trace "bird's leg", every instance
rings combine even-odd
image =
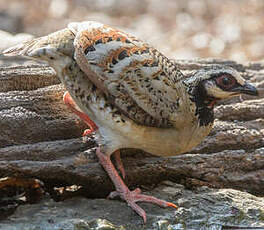
[[[139,215],[143,218],[144,223],[146,223],[146,214],[144,210],[139,206],[135,203],[138,202],[148,202],[156,204],[162,207],[171,207],[178,208],[175,204],[155,198],[156,197],[141,194],[141,190],[138,188],[132,191],[130,191],[121,178],[115,168],[111,161],[110,156],[106,155],[105,154],[101,152],[100,148],[98,148],[97,147],[96,154],[99,159],[100,163],[103,167],[111,179],[115,186],[116,191],[110,193],[109,198],[113,198],[119,195],[121,199],[125,200],[130,207]]]
[[[73,100],[69,93],[67,91],[64,93],[63,100],[64,102],[71,110],[73,112],[83,120],[89,127],[89,129],[87,129],[83,132],[83,136],[87,136],[89,135],[98,129],[98,128],[94,122],[84,113],[80,111],[80,110],[76,104]],[[114,154],[116,165],[120,172],[124,180],[125,176],[125,172],[124,167],[120,156],[120,152],[118,149]]]
[[[113,155],[114,156],[116,165],[118,169],[121,173],[123,179],[125,179],[125,172],[124,168],[120,155],[120,150],[118,150],[114,152]]]
[[[87,129],[83,132],[83,136],[85,136],[89,135],[98,129],[98,128],[94,122],[89,118],[89,116],[82,112],[76,104],[68,92],[66,91],[64,94],[63,99],[64,103],[71,109],[71,111],[81,118],[89,127],[89,129]]]

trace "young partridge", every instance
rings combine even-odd
[[[128,34],[98,22],[87,21],[78,23],[70,23],[67,28],[56,32],[44,37],[38,38],[9,49],[4,52],[5,55],[24,55],[47,61],[56,71],[58,76],[68,91],[64,94],[64,101],[71,109],[75,113],[89,125],[90,131],[85,131],[84,135],[94,132],[100,142],[96,152],[101,164],[115,185],[116,191],[111,193],[110,197],[119,196],[146,221],[146,212],[135,203],[138,202],[151,202],[164,207],[178,207],[174,204],[149,196],[141,194],[140,188],[130,191],[121,178],[111,161],[110,157],[113,152],[123,178],[125,174],[118,150],[125,148],[135,148],[143,150],[157,156],[173,156],[187,152],[200,143],[209,133],[212,128],[214,119],[213,107],[217,101],[242,94],[258,95],[256,88],[245,81],[237,71],[227,66],[219,65],[203,68],[188,77],[182,74],[174,62],[146,43]]]

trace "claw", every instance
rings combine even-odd
[[[178,206],[170,202],[167,202],[167,206],[170,207],[174,207],[172,208],[178,209]]]
[[[116,191],[114,191],[110,193],[107,197],[107,199],[113,199],[119,196],[119,193]]]
[[[134,202],[128,202],[128,206],[130,206],[137,214],[143,218],[144,225],[145,223],[146,225],[146,220],[147,220],[146,216],[146,212],[139,206]]]

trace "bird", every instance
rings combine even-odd
[[[142,150],[156,156],[167,157],[186,153],[199,144],[211,131],[214,121],[214,105],[221,100],[244,94],[258,96],[258,90],[244,79],[238,71],[226,65],[214,65],[202,68],[187,76],[182,73],[175,61],[168,58],[156,49],[147,43],[130,34],[99,22],[91,21],[71,22],[68,27],[43,37],[36,38],[5,50],[3,55],[21,55],[48,62],[50,66],[54,68],[60,80],[66,89],[63,99],[67,106],[88,125],[89,129],[84,131],[84,135],[94,134],[98,141],[98,147],[96,153],[100,163],[112,181],[116,190],[110,193],[109,197],[113,198],[118,196],[123,200],[146,222],[146,213],[136,202],[149,202],[164,207],[179,208],[174,204],[152,196],[144,195],[139,188],[132,191],[124,184],[125,172],[120,156],[120,150],[127,148],[134,148]],[[116,159],[116,168],[111,160],[111,154]]]

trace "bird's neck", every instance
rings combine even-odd
[[[212,124],[214,120],[214,111],[213,111],[215,103],[217,102],[217,99],[209,96],[206,93],[201,87],[197,86],[188,92],[190,92],[190,100],[194,103],[195,103],[196,110],[195,111],[195,116],[197,116],[199,123],[200,126],[207,126]]]

